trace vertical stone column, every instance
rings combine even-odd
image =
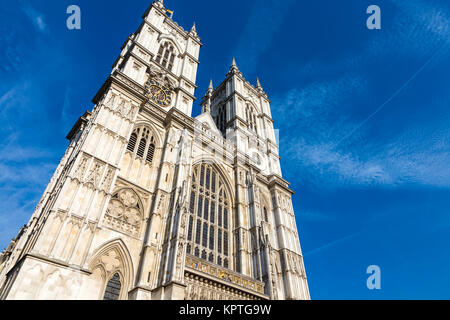
[[[167,277],[166,282],[165,295],[166,299],[178,298],[183,296],[184,292],[184,269],[186,238],[186,229],[188,197],[190,190],[190,185],[192,166],[192,151],[193,143],[191,138],[187,129],[183,129],[177,150],[176,175],[174,183],[175,188],[174,207],[171,213],[173,217],[171,221],[169,241],[169,259],[166,268]]]
[[[155,297],[155,293],[151,291],[160,283],[162,259],[166,256],[163,252],[164,229],[167,217],[167,213],[166,208],[169,201],[169,192],[166,181],[166,176],[168,177],[171,167],[170,159],[175,145],[172,128],[168,127],[166,130],[162,148],[162,154],[154,192],[149,217],[146,223],[142,252],[138,267],[136,278],[136,287],[132,291],[133,295],[132,298],[139,299],[139,297],[150,292],[153,300]]]
[[[246,179],[247,173],[244,166],[239,161],[239,156],[236,156],[234,167],[235,177],[235,228],[234,230],[236,258],[236,271],[249,276],[251,275],[250,261],[250,257],[248,253],[248,233],[249,217],[247,211],[247,207],[246,203],[247,193]]]

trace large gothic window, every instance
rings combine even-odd
[[[176,55],[174,46],[171,43],[167,42],[163,42],[160,47],[156,58],[156,62],[160,64],[165,68],[166,68],[170,71],[172,71],[175,59],[175,55]]]
[[[115,273],[111,279],[107,283],[104,295],[103,300],[119,300],[121,288],[121,281],[119,273]]]
[[[152,164],[154,156],[155,150],[155,138],[151,131],[146,127],[137,127],[133,132],[128,143],[127,150],[132,153],[137,157],[139,157]]]
[[[188,234],[188,239],[187,253],[211,262],[228,268],[230,263],[230,232],[231,202],[222,177],[219,173],[212,165],[206,164],[201,164],[194,167],[191,188],[189,203]]]

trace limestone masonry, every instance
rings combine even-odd
[[[170,18],[161,0],[153,3],[144,14],[142,25],[126,40],[110,75],[95,97],[93,110],[81,116],[67,137],[70,143],[30,220],[0,257],[0,299],[149,299],[185,299],[190,300],[209,299],[310,299],[291,197],[293,193],[282,176],[269,100],[258,79],[255,87],[244,79],[234,59],[224,81],[214,88],[212,81],[202,101],[202,114],[195,118],[191,117],[201,43],[194,26],[187,32]]]

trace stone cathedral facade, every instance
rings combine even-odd
[[[158,0],[148,8],[137,31],[126,40],[110,75],[93,100],[95,108],[81,116],[67,137],[70,143],[30,220],[0,257],[0,299],[171,299],[204,300],[304,299],[310,298],[291,197],[293,193],[282,176],[269,100],[258,79],[255,87],[245,80],[234,60],[223,82],[215,88],[211,83],[201,102],[202,113],[195,118],[191,117],[201,41],[194,26],[187,32],[168,16],[163,1]]]

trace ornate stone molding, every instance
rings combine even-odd
[[[232,285],[244,288],[253,292],[260,295],[264,295],[264,283],[243,275],[207,262],[203,260],[187,254],[185,264],[188,269],[196,270],[222,281],[228,282]]]

